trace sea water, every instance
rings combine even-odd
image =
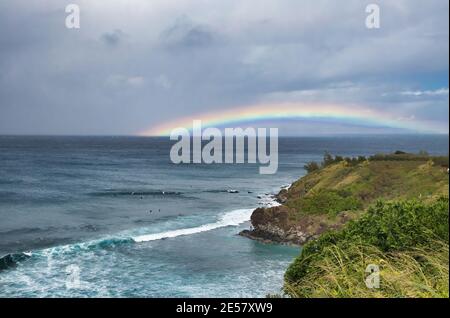
[[[358,136],[279,138],[279,169],[276,175],[259,175],[257,165],[248,164],[220,165],[187,164],[175,166],[170,160],[169,153],[172,142],[166,138],[122,137],[26,137],[0,136],[0,297],[262,297],[272,293],[280,293],[286,268],[300,252],[300,248],[262,244],[237,235],[241,230],[250,228],[249,218],[254,208],[273,204],[272,195],[305,174],[303,166],[311,160],[320,161],[325,151],[344,156],[368,155],[399,150],[414,152],[424,150],[432,154],[448,155],[448,136],[393,135],[389,136]]]

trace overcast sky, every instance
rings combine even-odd
[[[81,1],[41,0],[1,0],[0,5],[0,134],[134,134],[159,123],[188,115],[244,105],[272,102],[323,102],[360,105],[392,114],[397,117],[436,123],[436,127],[448,127],[449,103],[448,81],[449,71],[449,2],[445,0],[398,0],[374,1],[352,0],[171,0],[85,0]],[[376,30],[365,28],[366,5],[373,2],[381,6],[381,28]],[[65,8],[68,3],[79,4],[81,11],[81,29],[67,29]],[[317,131],[361,132],[361,127],[336,126],[331,129],[319,122]],[[296,125],[285,123],[294,134]],[[312,131],[309,122],[305,131]]]

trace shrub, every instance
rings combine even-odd
[[[329,152],[325,152],[323,159],[322,166],[325,167],[326,167],[334,163],[335,163],[335,161],[333,157]]]
[[[431,160],[438,166],[447,167],[449,166],[449,156],[429,156],[426,152],[422,151],[418,154],[414,154],[406,153],[401,151],[397,151],[393,154],[377,154],[370,157],[369,156],[369,160],[374,161],[423,161],[425,162]]]
[[[449,167],[449,157],[447,156],[440,156],[436,157],[432,157],[432,161],[433,161],[435,165],[440,166],[447,168]]]
[[[307,163],[304,167],[304,169],[308,172],[306,173],[310,173],[312,172],[320,169],[320,167],[318,163],[314,162],[311,162]]]
[[[341,156],[335,156],[334,162],[335,161],[337,163],[341,162],[345,159]]]
[[[326,213],[332,216],[344,211],[358,210],[358,209],[362,208],[362,202],[357,198],[352,196],[348,193],[342,191],[323,189],[304,197],[298,204],[297,208],[303,213],[308,214],[321,214]]]
[[[360,219],[350,222],[343,230],[329,232],[323,235],[317,241],[312,241],[305,245],[300,256],[289,266],[285,276],[286,285],[285,290],[290,296],[307,295],[314,292],[304,287],[307,282],[311,283],[319,277],[326,277],[326,275],[338,275],[338,272],[327,273],[323,266],[330,258],[336,256],[331,251],[335,249],[342,251],[342,261],[346,264],[351,264],[359,259],[380,255],[388,259],[392,255],[407,255],[412,251],[422,250],[426,251],[426,255],[439,257],[440,249],[438,242],[442,242],[447,245],[447,269],[448,267],[448,254],[449,226],[448,197],[442,197],[429,204],[415,200],[395,202],[379,202],[370,208]],[[423,261],[414,259],[424,271],[429,269],[425,257]],[[345,289],[340,291],[334,289],[336,296],[350,292]],[[448,283],[440,290],[448,294]],[[398,262],[394,261],[391,265],[396,270],[403,271],[395,267]],[[355,252],[359,248],[363,248],[365,253]],[[356,275],[353,269],[349,275]],[[443,267],[441,262],[435,266]],[[432,277],[425,277],[425,279],[432,279]],[[412,273],[416,276],[421,273]]]
[[[361,163],[366,161],[368,159],[364,156],[358,156],[358,162]]]
[[[352,158],[352,157],[344,157],[337,155],[333,157],[330,153],[326,151],[324,154],[323,160],[319,166],[316,162],[311,162],[304,166],[307,171],[310,172],[323,168],[327,167],[333,164],[339,163],[345,161],[347,165],[355,166],[367,160],[368,159],[364,156],[360,156]]]

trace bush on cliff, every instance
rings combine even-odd
[[[449,224],[448,197],[442,197],[431,203],[425,203],[414,200],[394,202],[378,202],[365,213],[360,219],[350,222],[342,231],[325,233],[320,238],[305,245],[301,254],[288,269],[285,276],[285,292],[292,297],[430,297],[442,296],[448,297],[448,258]],[[366,288],[364,280],[366,266],[373,263],[381,267],[381,289],[372,290]]]
[[[422,162],[431,161],[435,165],[448,168],[449,164],[449,156],[431,156],[427,153],[422,151],[417,154],[413,154],[400,151],[396,151],[395,153],[391,154],[377,154],[369,157],[369,161],[413,161]]]
[[[330,216],[334,216],[343,211],[354,211],[362,208],[362,203],[358,198],[345,191],[322,189],[313,193],[308,196],[306,196],[301,200],[299,200],[292,206],[297,208],[301,211],[307,212],[307,214],[321,214],[326,213]]]
[[[304,168],[307,172],[307,173],[311,173],[320,169],[320,165],[316,162],[312,161],[314,162],[310,162],[305,165]]]
[[[387,154],[382,153],[371,156],[367,158],[365,156],[351,157],[343,157],[337,155],[333,157],[329,152],[325,152],[322,162],[318,163],[314,161],[307,163],[303,168],[309,173],[325,168],[334,164],[339,163],[344,161],[347,165],[352,166],[356,166],[364,162],[369,161],[406,161],[425,162],[429,161],[438,166],[448,168],[449,166],[449,156],[430,156],[427,152],[421,151],[417,154],[403,152],[399,150],[393,153]]]

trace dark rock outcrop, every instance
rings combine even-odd
[[[345,212],[341,213],[332,224],[328,224],[323,216],[313,216],[311,215],[301,216],[294,220],[290,219],[291,212],[288,207],[282,205],[277,207],[265,208],[258,208],[252,214],[251,219],[252,229],[242,231],[239,234],[245,237],[267,243],[274,243],[292,245],[303,245],[310,240],[318,238],[323,233],[329,230],[341,228],[350,218]]]

